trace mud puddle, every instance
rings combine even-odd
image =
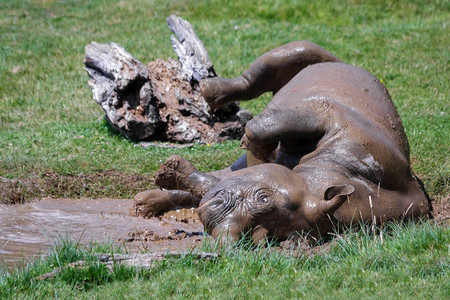
[[[80,240],[81,244],[86,245],[92,242],[101,242],[110,241],[114,243],[123,244],[129,251],[150,250],[184,250],[196,245],[200,245],[203,239],[203,227],[194,210],[184,209],[169,212],[158,218],[146,219],[130,216],[130,210],[134,201],[130,199],[59,199],[45,198],[40,201],[21,205],[0,205],[0,265],[5,265],[11,269],[45,254],[49,251],[50,247],[54,245],[58,235],[64,237],[68,236],[73,240]]]

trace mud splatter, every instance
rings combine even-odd
[[[93,242],[111,242],[117,244],[121,244],[130,251],[139,250],[165,251],[172,250],[186,250],[201,244],[203,240],[203,227],[194,210],[183,209],[163,215],[158,218],[145,219],[131,216],[129,211],[133,205],[133,199],[59,199],[45,198],[40,201],[18,205],[0,205],[0,262],[4,261],[8,267],[12,268],[16,263],[45,254],[59,236],[68,237],[73,240],[78,241],[83,245],[87,245]]]

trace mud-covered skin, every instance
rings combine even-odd
[[[256,243],[268,237],[276,237],[282,240],[300,236],[298,235],[306,232],[315,237],[320,233],[327,233],[333,227],[328,216],[333,214],[354,190],[352,186],[344,185],[329,187],[322,197],[316,197],[300,187],[304,186],[303,178],[282,165],[269,163],[254,166],[236,171],[221,181],[207,192],[200,203],[198,214],[205,227],[206,231],[216,237],[228,234],[237,240],[241,233],[252,229],[252,240]]]
[[[166,184],[165,188],[186,190],[200,199],[198,212],[207,232],[216,237],[227,234],[236,239],[245,231],[252,230],[252,237],[255,242],[273,236],[283,239],[307,232],[314,237],[326,235],[336,223],[350,225],[360,220],[372,222],[375,216],[378,223],[388,220],[427,215],[431,208],[426,196],[410,167],[408,142],[400,119],[386,89],[381,82],[365,70],[345,64],[320,47],[309,42],[294,42],[268,52],[256,60],[240,77],[233,79],[209,79],[202,82],[201,87],[204,97],[213,109],[239,99],[250,99],[268,91],[276,93],[262,113],[248,122],[242,144],[247,150],[247,167],[233,172],[229,169],[215,174],[202,174],[192,166],[181,168],[183,159],[179,157],[171,158],[160,168],[167,174],[171,174],[166,182],[183,182],[183,184]],[[175,165],[170,160],[180,161]]]
[[[216,78],[205,79],[200,82],[200,86],[202,94],[213,111],[231,102],[236,101],[251,100],[266,92],[273,92],[274,94],[291,80],[298,72],[309,65],[324,62],[339,62],[340,60],[324,49],[313,43],[306,41],[295,41],[272,50],[255,60],[249,68],[240,76],[234,79]]]
[[[160,166],[155,178],[155,183],[163,189],[157,190],[148,190],[137,194],[134,198],[135,201],[133,209],[133,213],[140,216],[151,217],[161,213],[172,208],[179,207],[196,207],[205,193],[213,186],[219,182],[219,179],[215,176],[204,174],[197,170],[193,164],[185,160],[181,157],[177,155],[172,155],[165,163]]]

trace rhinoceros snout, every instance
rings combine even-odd
[[[242,218],[236,198],[231,196],[228,192],[221,193],[219,192],[211,199],[202,199],[202,203],[197,210],[199,217],[205,228],[205,231],[215,237],[222,234],[228,235],[233,235],[233,238],[239,239],[239,232],[243,224]]]
[[[224,200],[218,199],[210,199],[201,205],[197,210],[200,219],[204,226],[207,233],[211,234],[214,227],[218,225],[225,217],[225,214],[221,211],[223,211]]]

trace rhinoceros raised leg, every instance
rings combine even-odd
[[[298,108],[295,112],[291,110],[267,109],[262,113],[258,115],[247,123],[244,136],[241,142],[242,146],[247,149],[247,161],[249,166],[263,163],[274,162],[285,166],[291,169],[297,165],[302,156],[314,150],[318,141],[325,134],[327,123],[327,118],[307,108]]]
[[[134,197],[135,201],[133,210],[134,214],[146,217],[155,215],[163,211],[179,206],[197,206],[204,194],[216,184],[221,179],[210,174],[203,173],[196,169],[194,165],[188,161],[177,155],[173,155],[167,159],[165,163],[161,165],[156,175],[155,183],[163,189],[159,190],[149,190],[139,193]],[[226,169],[220,172],[215,173],[222,176],[232,170]]]
[[[292,79],[296,74],[309,65],[324,62],[339,62],[340,60],[324,49],[316,44],[306,41],[295,41],[274,49],[264,54],[254,61],[246,71],[239,77],[232,79],[226,79],[217,77],[205,79],[200,82],[200,88],[205,99],[213,110],[232,102],[240,100],[248,100],[253,99],[266,92],[270,91],[275,93]]]
[[[211,188],[221,180],[213,175],[203,173],[196,169],[194,165],[190,162],[177,155],[173,155],[167,159],[165,163],[161,165],[156,175],[155,182],[160,187],[170,190],[182,190],[190,192],[194,197],[201,198]]]

